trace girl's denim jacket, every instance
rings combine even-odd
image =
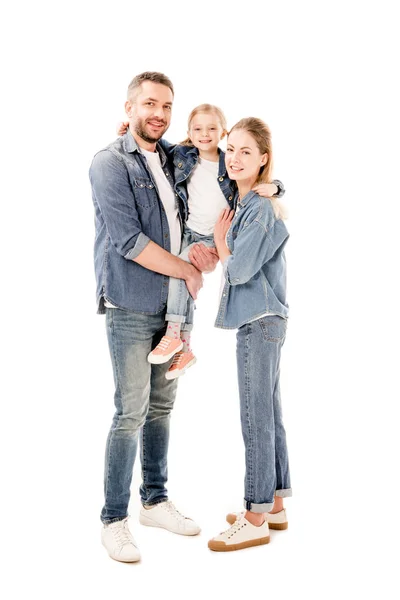
[[[167,155],[174,172],[175,190],[176,195],[179,200],[179,207],[185,222],[189,216],[187,182],[198,162],[199,152],[195,146],[172,145],[161,139],[160,144]],[[237,188],[235,183],[228,177],[225,164],[225,153],[219,148],[219,160],[218,181],[220,188],[228,203],[231,209],[235,209],[237,198]]]
[[[276,217],[270,200],[251,191],[239,202],[239,206],[226,237],[227,245],[232,254],[223,263],[225,281],[215,326],[220,328],[235,329],[267,313],[276,314],[284,318],[288,318],[288,306],[286,302],[286,265],[284,248],[289,236],[284,222]]]

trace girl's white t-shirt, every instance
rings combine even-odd
[[[219,162],[214,162],[203,159],[199,156],[198,163],[189,178],[187,183],[189,215],[186,225],[192,230],[203,235],[209,235],[213,234],[215,224],[222,210],[230,207],[218,183]]]

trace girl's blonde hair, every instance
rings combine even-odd
[[[272,183],[273,155],[270,129],[267,124],[260,119],[251,117],[242,119],[233,126],[228,135],[236,130],[243,130],[248,132],[254,139],[261,154],[267,154],[267,163],[261,167],[258,176],[256,180],[255,185],[262,183]],[[270,198],[277,219],[283,219],[287,217],[286,210],[277,198]]]
[[[215,113],[225,134],[227,131],[227,125],[225,116],[222,110],[217,106],[205,103],[198,106],[193,109],[190,114],[188,120],[188,131],[190,131],[192,121],[197,114],[202,113]],[[189,136],[185,140],[180,143],[180,145],[189,146],[194,146]]]

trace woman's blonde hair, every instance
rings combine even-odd
[[[202,113],[215,113],[225,134],[227,131],[227,125],[225,116],[222,110],[217,106],[205,103],[198,106],[193,109],[190,114],[188,120],[188,132],[190,129],[192,121],[197,114]],[[194,146],[189,136],[185,140],[180,143],[181,145],[188,146]]]
[[[229,135],[236,130],[243,130],[249,133],[254,139],[261,154],[267,154],[267,163],[261,167],[258,176],[256,180],[255,185],[262,183],[272,183],[273,155],[270,129],[267,124],[260,119],[252,117],[241,119],[241,120],[233,126],[228,135]],[[286,210],[277,198],[270,198],[277,219],[282,219],[286,218]]]

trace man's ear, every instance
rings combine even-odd
[[[132,104],[130,100],[127,100],[125,103],[125,111],[128,117],[130,118],[134,115],[132,115],[133,108]]]

